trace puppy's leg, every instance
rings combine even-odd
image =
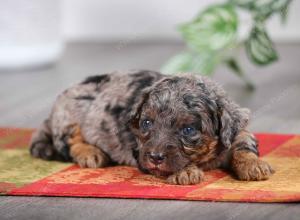
[[[267,162],[263,161],[258,158],[257,142],[254,136],[249,131],[243,130],[236,136],[234,141],[232,145],[232,149],[231,168],[237,177],[238,179],[247,181],[256,180],[266,180],[275,172],[272,168]]]
[[[45,160],[63,160],[63,159],[57,152],[53,145],[52,134],[49,124],[49,120],[45,120],[38,130],[34,132],[31,139],[30,148],[30,152],[33,157],[41,158]]]
[[[87,168],[97,168],[106,166],[109,162],[109,159],[105,153],[100,149],[92,145],[90,145],[84,142],[83,138],[81,135],[80,127],[77,125],[73,125],[71,126],[72,134],[70,138],[69,138],[68,142],[70,146],[70,154],[74,161],[74,162],[78,163],[80,167]]]
[[[181,185],[191,185],[196,184],[204,180],[204,173],[200,168],[195,165],[190,165],[186,167],[174,174],[173,174],[167,178],[167,182],[170,184]]]

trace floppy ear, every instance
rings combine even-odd
[[[135,129],[139,128],[138,127],[138,123],[140,118],[140,114],[143,106],[146,102],[148,99],[151,92],[157,85],[167,79],[165,78],[161,78],[163,79],[159,80],[152,85],[143,89],[140,93],[141,93],[138,98],[133,105],[130,112],[129,113],[129,118],[128,123],[129,121],[130,128]]]
[[[135,104],[133,105],[129,114],[130,121],[134,120],[139,119],[141,110],[144,104],[148,98],[149,96],[149,92],[143,92]]]
[[[141,95],[138,98],[138,99],[133,105],[130,112],[129,113],[129,121],[128,119],[129,126],[132,130],[133,132],[137,129],[139,128],[139,121],[142,108],[145,103],[148,99],[151,88],[147,88],[143,90]]]
[[[246,108],[241,108],[237,105],[234,103],[227,103],[221,106],[219,110],[219,118],[220,124],[219,133],[220,139],[222,143],[225,147],[229,149],[230,148],[235,136],[243,129],[247,126],[249,120],[250,110]]]

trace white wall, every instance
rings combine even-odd
[[[63,30],[65,37],[69,40],[125,40],[141,40],[154,38],[175,39],[179,39],[180,35],[176,30],[175,25],[188,21],[192,18],[205,6],[213,2],[225,2],[222,0],[213,0],[209,1],[193,0],[152,0],[148,1],[144,0],[63,0],[62,4],[63,20]],[[286,42],[293,41],[300,41],[300,0],[294,0],[291,5],[287,24],[282,26],[279,19],[275,17],[268,23],[268,28],[273,39]],[[250,21],[248,17],[243,15],[242,18],[243,27],[241,31],[241,36],[249,26]]]

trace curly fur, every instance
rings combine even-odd
[[[89,77],[82,82],[71,87],[58,96],[50,115],[33,136],[31,143],[31,155],[45,159],[76,160],[70,153],[72,146],[69,141],[73,136],[73,130],[70,125],[78,125],[83,139],[87,146],[97,148],[113,163],[137,166],[144,172],[151,173],[157,176],[166,176],[169,183],[176,184],[194,184],[202,180],[203,170],[224,167],[231,169],[238,174],[238,178],[243,179],[242,176],[252,176],[243,174],[245,166],[234,159],[235,152],[252,152],[251,161],[258,155],[257,144],[253,135],[246,130],[249,119],[249,110],[239,106],[228,97],[220,85],[206,77],[187,74],[176,76],[166,76],[160,73],[145,70],[141,71],[117,72],[96,76]],[[192,125],[197,131],[193,136],[185,136],[180,132],[183,127]],[[141,125],[146,118],[152,122],[152,126],[146,132]],[[265,179],[272,173],[271,168],[267,166],[270,171],[267,177],[258,178]],[[94,168],[98,163],[92,163]],[[261,163],[250,163],[256,165]]]

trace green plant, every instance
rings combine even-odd
[[[254,87],[251,81],[247,78],[239,64],[238,59],[232,53],[233,50],[241,46],[245,48],[248,57],[255,65],[266,65],[270,64],[278,59],[278,55],[268,34],[265,26],[267,20],[275,14],[279,14],[284,22],[287,16],[287,10],[291,0],[228,0],[222,4],[215,4],[210,6],[201,12],[190,22],[179,26],[179,29],[188,47],[186,51],[173,57],[163,66],[162,71],[167,72],[199,72],[205,75],[211,75],[219,64],[226,64],[232,71],[244,80],[249,89]],[[246,39],[241,42],[238,37],[239,19],[237,11],[241,9],[246,11],[251,14],[252,22],[252,28]]]

